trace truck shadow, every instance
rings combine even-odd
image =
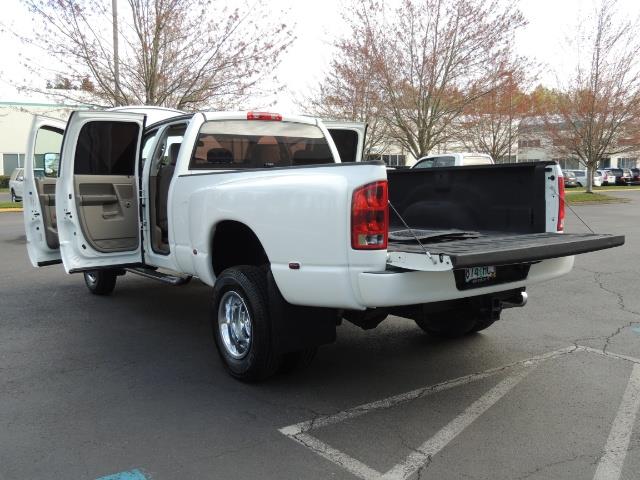
[[[197,281],[183,287],[171,287],[136,278],[121,279],[112,297],[89,297],[88,302],[101,311],[101,306],[109,306],[107,320],[120,334],[116,336],[106,335],[101,341],[114,343],[103,347],[112,355],[123,354],[123,358],[111,358],[113,362],[142,363],[154,371],[152,389],[158,388],[158,382],[164,382],[167,388],[183,389],[196,382],[211,395],[218,395],[222,388],[269,396],[294,395],[320,393],[326,399],[336,396],[368,394],[384,395],[434,383],[479,370],[484,358],[491,357],[491,366],[500,365],[504,347],[489,334],[477,334],[454,340],[446,340],[430,337],[409,320],[391,316],[376,329],[364,331],[346,322],[337,328],[337,343],[321,347],[311,367],[286,374],[279,374],[264,382],[251,385],[238,382],[227,374],[217,354],[213,340],[209,308],[211,289]],[[157,372],[163,372],[164,378],[156,377]],[[144,382],[136,387],[144,388]]]

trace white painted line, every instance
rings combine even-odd
[[[569,346],[561,349],[479,372],[457,378],[358,406],[335,414],[306,421],[280,428],[280,432],[326,459],[343,468],[359,478],[377,480],[396,474],[392,470],[384,475],[356,459],[336,449],[307,433],[309,431],[351,419],[377,410],[390,408],[413,400],[493,376],[513,368],[524,368],[525,370],[504,380],[468,408],[461,414],[419,449],[423,451],[432,447],[432,442],[439,446],[438,452],[450,441],[511,389],[533,368],[543,361],[561,356],[576,350],[576,346]],[[402,465],[406,465],[408,469],[418,470],[429,458],[419,453],[415,458],[411,455]]]
[[[382,478],[386,480],[405,480],[415,473],[426,464],[439,452],[455,438],[527,376],[532,369],[528,368],[507,378],[499,383],[471,405],[461,414],[450,422],[408,456],[404,462],[398,464],[388,471]]]
[[[576,350],[580,350],[592,353],[598,354],[598,355],[615,359],[623,360],[638,364],[640,364],[640,358],[633,357],[621,354],[614,353],[600,349],[584,346],[578,346]]]
[[[292,438],[321,456],[340,466],[354,475],[364,480],[376,480],[381,478],[382,474],[361,462],[338,450],[312,436],[305,433],[300,433]]]
[[[604,449],[604,453],[599,462],[594,478],[594,480],[616,480],[620,479],[637,413],[640,407],[640,364],[635,364],[633,369],[619,409],[614,421]]]
[[[324,427],[363,415],[379,409],[385,409],[429,395],[467,384],[468,383],[490,377],[511,368],[536,364],[542,361],[557,357],[575,350],[576,346],[571,346],[487,370],[483,372],[471,374],[436,384],[420,388],[404,393],[369,403],[360,405],[332,415],[302,422],[278,429],[282,433],[290,437],[315,429]]]

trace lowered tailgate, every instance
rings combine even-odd
[[[388,248],[390,256],[390,264],[400,267],[423,270],[418,266],[422,263],[427,267],[431,264],[439,264],[453,269],[481,266],[493,266],[535,262],[542,260],[568,256],[616,247],[624,244],[625,236],[603,234],[561,233],[508,234],[484,234],[474,238],[437,242],[422,242],[421,246],[417,242],[411,243],[390,241]],[[434,258],[431,262],[416,262],[415,255],[425,257],[429,255]]]

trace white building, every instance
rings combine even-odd
[[[549,160],[557,161],[563,169],[585,169],[578,159],[560,153],[553,140],[547,132],[543,123],[540,119],[534,118],[522,122],[518,130],[518,147],[517,162]],[[603,158],[599,168],[635,168],[640,166],[640,152],[627,152],[619,154],[614,154]]]
[[[23,166],[27,140],[34,115],[42,115],[66,120],[72,110],[87,109],[86,105],[64,105],[52,103],[15,102],[0,101],[0,175],[10,175],[15,168]]]

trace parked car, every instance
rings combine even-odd
[[[615,176],[615,180],[614,185],[628,185],[631,181],[631,173],[628,169],[616,168],[611,168],[607,170]]]
[[[587,170],[569,170],[575,175],[578,186],[583,187],[587,186]],[[598,187],[602,185],[603,179],[602,175],[599,171],[595,171],[593,175],[592,185]]]
[[[475,169],[453,168],[446,171],[446,188],[435,180],[443,175],[436,169],[388,170],[383,162],[343,162],[332,134],[320,119],[263,112],[204,112],[180,115],[149,125],[141,106],[134,111],[74,111],[68,122],[35,116],[25,159],[25,226],[29,256],[35,268],[61,263],[67,273],[80,273],[90,293],[103,296],[113,292],[118,276],[136,274],[171,285],[184,285],[194,276],[211,287],[209,320],[222,362],[233,377],[254,381],[273,374],[281,365],[287,368],[310,361],[318,346],[336,341],[336,328],[342,318],[364,329],[374,328],[390,314],[408,318],[431,335],[461,336],[488,328],[506,308],[526,306],[526,286],[565,275],[572,269],[574,255],[623,245],[624,236],[564,233],[565,192],[559,166],[552,161],[506,165]],[[57,134],[61,152],[59,177],[34,178],[35,144],[42,129]],[[355,135],[347,152],[361,150],[364,136]],[[92,309],[114,308],[105,302],[92,302]]]
[[[15,168],[10,177],[9,184],[9,188],[12,202],[18,202],[22,201],[23,194],[24,174],[24,168]]]
[[[632,168],[630,169],[632,177],[631,178],[631,183],[634,184],[640,184],[640,168]]]
[[[563,173],[564,179],[564,183],[565,187],[577,187],[578,183],[577,179],[575,175],[572,171],[566,170]]]
[[[615,185],[615,175],[608,170],[597,170],[596,173],[598,173],[602,178],[602,185],[604,186],[611,185]]]
[[[487,154],[477,153],[446,153],[421,157],[412,168],[423,168],[446,167],[458,166],[479,165],[491,165],[495,163],[491,156]]]

